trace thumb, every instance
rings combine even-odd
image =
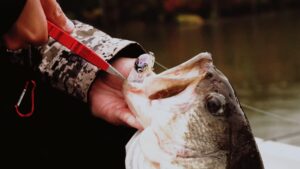
[[[48,20],[52,22],[56,25],[60,27],[67,32],[71,33],[74,28],[74,25],[65,15],[60,6],[57,2],[56,0],[41,0],[41,3],[45,14]]]
[[[118,118],[123,122],[120,122],[130,126],[131,127],[135,128],[140,130],[144,128],[143,127],[138,121],[131,113],[127,112],[121,112],[117,113]]]

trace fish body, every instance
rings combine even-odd
[[[135,67],[131,72],[123,87],[125,98],[131,110],[145,129],[137,132],[131,139],[126,146],[126,160],[125,158],[126,169],[264,169],[263,164],[248,121],[241,107],[233,89],[225,75],[213,65],[212,58],[209,53],[201,53],[185,62],[173,68],[167,70],[159,74],[153,73],[154,58],[151,54],[146,54],[137,59]]]

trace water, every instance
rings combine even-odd
[[[249,16],[211,21],[201,26],[185,25],[166,25],[154,24],[134,23],[122,26],[111,33],[115,36],[129,39],[137,41],[147,49],[155,53],[156,57],[159,62],[167,67],[171,67],[180,63],[201,52],[207,51],[211,53],[215,64],[228,78],[236,90],[238,97],[243,104],[250,105],[280,116],[285,118],[278,118],[262,114],[246,108],[244,109],[250,121],[255,136],[266,139],[271,139],[300,146],[300,30],[300,12],[282,12],[280,13],[270,13],[257,16]]]

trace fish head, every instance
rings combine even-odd
[[[262,167],[261,161],[249,123],[241,107],[233,89],[226,76],[213,65],[212,56],[208,53],[200,53],[200,54],[177,66],[158,74],[153,73],[154,57],[146,54],[141,58],[136,59],[139,65],[149,65],[141,71],[137,71],[137,67],[132,70],[127,80],[124,84],[124,94],[129,107],[145,129],[150,130],[161,154],[172,157],[171,163],[180,165],[184,168],[192,168],[199,165],[210,166],[213,168],[228,168],[232,169],[239,168],[257,168]],[[153,157],[146,157],[155,161],[159,161],[159,159]],[[189,159],[198,159],[191,163]],[[145,61],[150,63],[140,64]],[[151,153],[147,152],[151,156]]]

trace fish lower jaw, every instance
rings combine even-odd
[[[180,151],[176,154],[171,154],[166,152],[160,147],[157,139],[151,128],[148,128],[143,131],[137,135],[136,135],[130,140],[130,144],[126,148],[127,153],[126,160],[126,169],[179,169],[226,169],[227,163],[227,157],[226,152],[221,151],[217,151],[209,153],[201,154],[196,154],[194,149],[194,153],[180,152]]]
[[[163,161],[173,161],[177,159],[177,158],[182,159],[187,159],[205,158],[211,156],[213,157],[222,155],[224,153],[218,150],[210,152],[202,152],[198,151],[195,149],[189,148],[183,145],[184,144],[175,143],[175,141],[171,141],[168,143],[162,143],[157,136],[149,126],[148,128],[143,131],[140,136],[139,141],[139,145],[145,157],[152,162],[157,163],[159,163]]]
[[[192,147],[188,147],[183,143],[176,143],[176,141],[169,140],[168,143],[162,143],[162,142],[158,137],[151,127],[148,127],[147,130],[142,133],[140,137],[140,144],[142,151],[146,153],[144,154],[148,157],[152,156],[149,154],[151,153],[147,154],[147,152],[150,152],[150,147],[152,151],[154,151],[159,152],[163,158],[171,160],[172,159],[180,158],[183,159],[188,159],[205,158],[210,157],[215,158],[213,157],[219,158],[228,156],[227,155],[227,151],[223,150],[216,149],[212,149],[208,152],[204,152],[202,151],[198,148]]]

